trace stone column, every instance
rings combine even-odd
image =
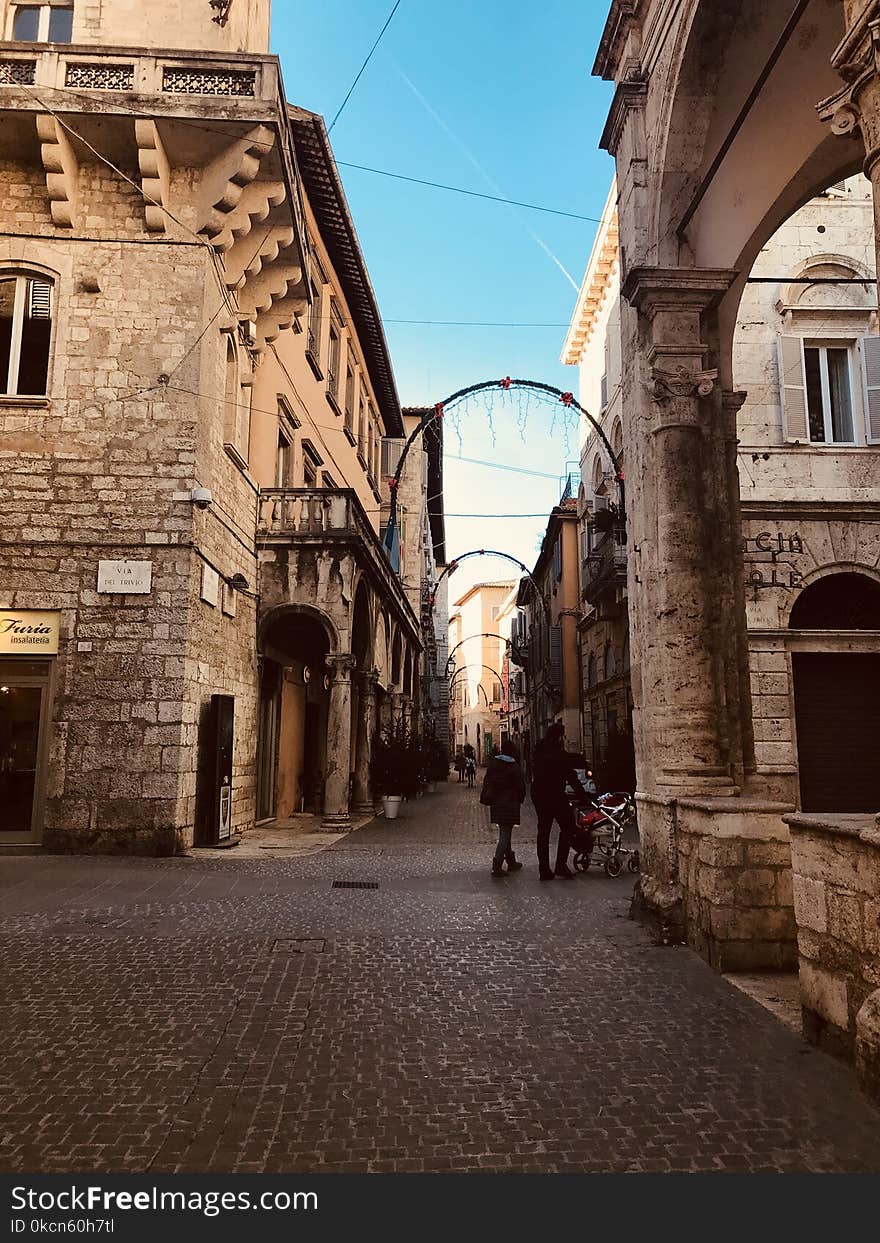
[[[633,665],[638,668],[641,756],[640,786],[661,797],[692,795],[735,795],[732,735],[739,735],[738,704],[731,716],[724,659],[739,646],[735,630],[746,625],[731,606],[734,594],[729,522],[718,523],[719,511],[734,487],[724,478],[731,460],[723,442],[724,422],[716,371],[707,368],[706,319],[734,279],[731,271],[637,268],[630,273],[621,292],[638,314],[638,341],[643,360],[642,393],[631,393],[639,415],[633,422],[642,444],[643,471],[635,536],[637,583],[629,593],[637,608],[631,641]]]
[[[373,802],[371,793],[370,766],[373,739],[376,727],[376,689],[379,677],[378,670],[374,670],[360,673],[360,709],[357,722],[356,759],[352,797],[353,808],[357,813],[365,814],[373,811]]]
[[[817,105],[820,118],[830,124],[834,134],[848,136],[860,129],[865,149],[864,172],[871,182],[873,191],[875,230],[875,251],[880,272],[880,0],[843,0],[847,33],[832,57],[832,65],[846,84],[842,90]]]
[[[326,663],[331,675],[330,699],[327,729],[326,772],[322,829],[339,832],[350,828],[349,804],[351,721],[351,673],[356,661],[352,655],[345,653],[326,656]]]

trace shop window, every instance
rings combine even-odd
[[[45,396],[47,392],[52,322],[53,284],[45,278],[20,274],[0,277],[0,394],[11,395]]]
[[[61,43],[70,43],[72,38],[73,24],[73,3],[45,3],[37,5],[16,5],[13,9],[12,37],[14,41]]]

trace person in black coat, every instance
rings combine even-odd
[[[567,866],[570,836],[574,828],[573,813],[565,791],[568,784],[578,797],[587,798],[587,794],[574,769],[571,757],[565,750],[564,725],[559,721],[549,728],[545,737],[535,748],[533,759],[533,775],[531,792],[538,818],[537,847],[540,880],[551,880],[555,877],[571,878],[575,875]],[[555,819],[559,826],[559,838],[554,872],[550,867],[549,854],[550,832]]]
[[[509,742],[504,742],[499,753],[490,760],[484,779],[480,799],[481,803],[490,805],[490,822],[498,828],[498,842],[492,864],[491,876],[498,878],[521,869],[523,865],[516,860],[512,847],[512,829],[519,824],[521,807],[526,795],[526,783],[514,746]],[[507,862],[507,874],[502,868]]]

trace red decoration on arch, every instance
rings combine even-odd
[[[565,392],[560,395],[560,400],[566,407],[570,407],[573,403],[574,399],[573,393],[569,392]]]
[[[619,470],[617,477],[617,480],[621,483],[625,481],[625,473],[623,470]]]
[[[500,386],[502,389],[509,390],[512,384],[512,380],[509,375],[499,381]]]
[[[438,420],[443,418],[444,412],[444,405],[443,402],[435,404],[434,409],[434,415]]]
[[[399,484],[399,480],[393,477],[389,479],[388,485],[391,492],[395,492],[398,488]]]

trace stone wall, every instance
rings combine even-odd
[[[786,819],[790,827],[803,1020],[806,1037],[834,1054],[855,1060],[864,1086],[880,1100],[880,934],[880,826],[872,815],[787,815]]]
[[[235,822],[252,820],[255,718],[255,621],[253,603],[238,592],[235,618],[200,601],[201,573],[206,558],[226,577],[241,571],[254,587],[254,486],[222,451],[222,403],[225,338],[217,327],[197,340],[222,298],[208,252],[200,243],[145,238],[140,197],[110,170],[84,164],[79,175],[80,202],[91,240],[57,234],[44,208],[44,182],[26,167],[2,169],[0,229],[15,235],[0,240],[0,264],[31,266],[54,277],[52,358],[47,399],[6,399],[0,409],[0,465],[3,475],[0,607],[56,609],[62,612],[61,648],[55,664],[44,844],[52,849],[172,853],[193,843],[198,721],[212,692],[235,693],[238,703]],[[98,560],[127,558],[152,562],[152,590],[147,596],[97,593]],[[194,512],[188,495],[195,484],[210,487],[216,503],[203,514]],[[165,388],[158,378],[173,371],[195,341],[198,346]]]
[[[789,836],[782,816],[792,806],[751,803],[743,799],[703,801],[678,800],[676,834],[688,942],[719,971],[743,971],[767,969],[793,969],[797,958]]]

